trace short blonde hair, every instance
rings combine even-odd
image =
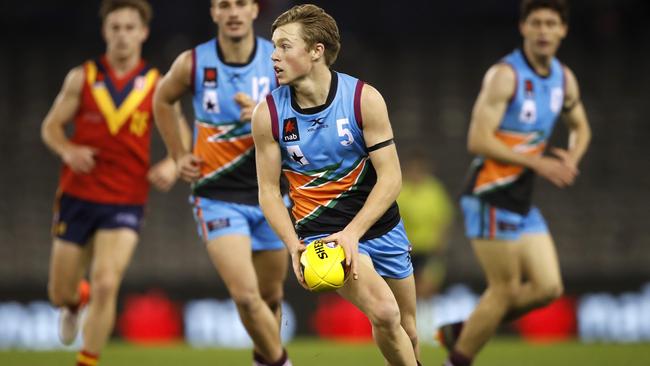
[[[279,27],[292,23],[299,23],[302,27],[302,37],[309,48],[313,47],[316,43],[322,43],[325,47],[324,55],[326,64],[330,66],[336,61],[340,48],[340,34],[335,20],[321,8],[313,4],[297,5],[285,12],[276,19],[272,25],[272,33]]]
[[[105,21],[107,16],[112,12],[124,8],[132,8],[138,11],[142,21],[145,26],[149,26],[150,23],[153,16],[153,11],[151,6],[147,0],[103,0],[100,6],[99,15],[103,23]]]

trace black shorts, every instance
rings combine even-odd
[[[104,204],[96,203],[80,199],[64,194],[58,198],[58,204],[54,214],[53,227],[53,235],[58,238],[84,246],[97,230],[104,229],[129,228],[139,233],[142,222],[144,211],[144,205]]]

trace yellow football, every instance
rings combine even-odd
[[[306,249],[302,254],[300,260],[302,273],[306,283],[311,291],[318,292],[338,289],[343,286],[347,277],[347,272],[345,264],[345,254],[343,248],[335,242],[325,242],[319,239],[308,244]]]

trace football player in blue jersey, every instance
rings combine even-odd
[[[591,133],[576,79],[572,71],[555,58],[558,47],[567,34],[568,8],[565,0],[524,0],[521,5],[520,31],[523,37],[523,47],[510,54],[487,71],[482,87],[473,109],[468,138],[468,150],[478,156],[472,165],[470,179],[461,201],[467,235],[486,277],[487,286],[476,308],[467,321],[442,326],[438,336],[450,353],[446,365],[462,366],[471,364],[473,359],[494,333],[502,322],[514,319],[533,309],[544,306],[560,296],[563,288],[555,245],[540,211],[531,202],[533,179],[538,175],[560,188],[571,186],[578,175],[578,166],[589,145]],[[557,117],[562,117],[569,129],[568,149],[550,148],[551,155],[543,155]]]
[[[180,54],[161,83],[154,98],[155,117],[171,156],[175,159],[181,177],[192,184],[192,201],[199,234],[206,245],[208,253],[236,305],[243,324],[254,343],[254,365],[291,365],[280,339],[280,323],[283,283],[287,273],[288,257],[285,247],[266,222],[258,203],[254,149],[250,122],[253,106],[277,86],[271,61],[272,43],[254,35],[253,24],[259,10],[256,0],[212,0],[210,13],[218,29],[216,37]],[[188,92],[192,93],[195,118],[193,152],[183,146],[181,137],[172,122],[172,105]]]
[[[305,287],[299,261],[306,244],[319,238],[329,243],[335,242],[344,249],[350,272],[348,280],[338,292],[367,315],[372,325],[374,338],[389,365],[417,365],[417,337],[415,319],[415,291],[412,266],[409,257],[409,244],[395,201],[401,188],[401,172],[385,101],[376,89],[351,76],[331,70],[340,48],[338,27],[334,19],[317,6],[309,4],[294,7],[278,17],[273,24],[273,62],[280,87],[272,91],[256,108],[253,114],[253,134],[256,146],[260,204],[269,222],[288,248],[291,255],[294,272],[299,282]],[[284,205],[279,182],[282,171],[289,182],[293,223]]]

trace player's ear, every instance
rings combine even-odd
[[[569,29],[569,27],[567,23],[563,22],[561,24],[562,33],[561,34],[561,39],[564,39],[568,33]]]
[[[105,21],[102,21],[101,30],[102,39],[103,39],[105,43],[107,41],[106,34],[106,26]]]
[[[321,43],[316,43],[312,48],[310,51],[312,61],[316,61],[324,56],[325,46]]]
[[[251,6],[253,7],[253,20],[256,20],[258,16],[259,12],[259,6],[258,1],[254,0],[251,0],[252,2]]]
[[[150,31],[148,26],[144,26],[143,29],[143,38],[142,40],[143,42],[148,39],[149,33]]]
[[[214,1],[211,1],[210,10],[210,15],[212,19],[214,24],[217,24],[217,19],[216,14],[217,10],[216,5]]]

